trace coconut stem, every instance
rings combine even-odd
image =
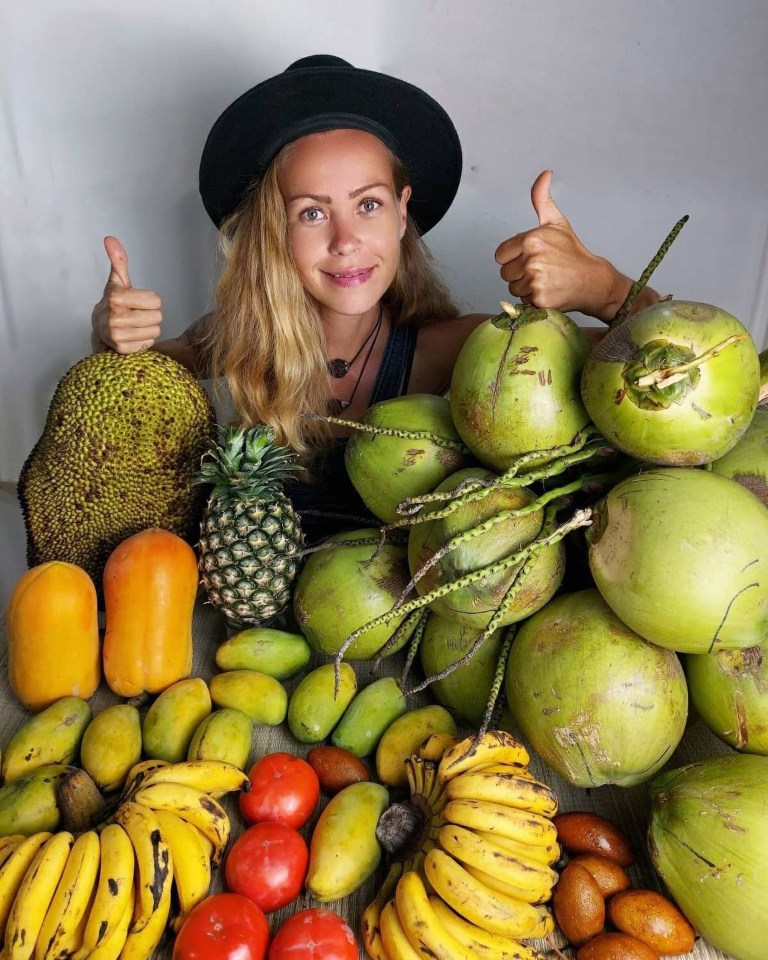
[[[400,684],[403,690],[425,632],[429,617],[428,611],[422,611],[421,618],[413,635],[410,642],[405,664],[401,676]]]
[[[506,670],[506,666],[513,641],[517,631],[517,624],[513,624],[508,628],[497,662],[494,677],[486,706],[484,717],[478,732],[478,737],[482,737],[489,728],[503,684]]]
[[[672,244],[689,218],[686,213],[674,226],[646,268],[638,281],[633,284],[610,326],[615,326],[622,322],[629,314],[638,296],[649,280],[651,276],[663,259]]]
[[[455,591],[474,584],[487,577],[502,573],[526,560],[531,552],[537,552],[547,546],[557,543],[573,530],[592,523],[592,510],[587,508],[576,511],[573,516],[550,535],[533,541],[520,550],[499,561],[478,569],[454,581],[441,585],[429,593],[410,601],[398,609],[393,608],[363,625],[347,637],[333,659],[340,664],[347,648],[361,636],[378,626],[387,624],[397,617],[405,615],[430,604],[434,601]]]
[[[372,425],[363,422],[316,414],[307,414],[307,419],[324,422],[328,424],[341,426],[365,433],[381,436],[393,437],[406,440],[421,441],[428,441],[437,446],[457,451],[470,457],[471,451],[460,441],[456,441],[440,436],[429,431],[409,431]]]
[[[424,520],[417,512],[430,503],[447,503],[446,507],[429,513],[427,517],[430,521],[447,517],[461,507],[483,499],[497,488],[513,489],[529,485],[537,481],[549,479],[562,473],[569,468],[598,456],[607,448],[607,443],[591,425],[583,430],[573,442],[547,451],[538,451],[515,460],[505,473],[490,481],[471,481],[472,486],[464,492],[459,492],[460,488],[406,499],[398,507],[398,512],[403,513],[411,509],[411,515],[388,525],[385,529],[390,530],[413,525]],[[517,475],[519,468],[532,460],[541,458],[545,454],[549,455],[545,464],[521,476]],[[597,442],[590,444],[591,439]]]
[[[709,349],[702,354],[687,362],[654,371],[639,378],[636,382],[636,387],[647,387],[651,386],[662,389],[684,379],[686,374],[689,370],[698,366],[717,356],[729,346],[745,339],[749,335],[745,333],[732,335]]]

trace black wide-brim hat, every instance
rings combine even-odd
[[[251,88],[222,112],[209,133],[200,162],[199,187],[205,209],[217,227],[239,206],[251,184],[261,176],[284,145],[310,133],[341,128],[360,129],[378,136],[405,165],[412,191],[408,209],[420,232],[425,234],[445,215],[454,198],[459,184],[462,162],[461,147],[456,129],[444,109],[419,87],[385,74],[357,68],[336,56],[316,55],[297,60],[282,73]]]

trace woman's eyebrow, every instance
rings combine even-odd
[[[299,200],[304,200],[308,199],[316,202],[330,205],[332,202],[332,197],[325,195],[319,195],[308,193],[300,193],[286,197],[286,202],[290,203]],[[352,191],[348,194],[349,199],[354,199],[359,195],[375,188],[383,188],[388,189],[392,186],[382,181],[377,181],[362,186]]]

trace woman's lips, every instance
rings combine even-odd
[[[362,285],[368,281],[373,273],[374,267],[362,269],[331,273],[325,271],[325,275],[332,284],[346,288],[350,288]]]

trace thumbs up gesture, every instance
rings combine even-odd
[[[630,283],[606,260],[593,254],[582,244],[565,216],[550,195],[552,171],[546,170],[539,174],[531,188],[531,201],[538,220],[538,226],[518,234],[503,242],[496,250],[495,259],[501,266],[500,275],[508,284],[509,291],[526,303],[538,307],[556,309],[564,312],[578,311],[610,322],[621,303]]]
[[[121,354],[136,353],[151,347],[159,336],[162,319],[162,300],[155,292],[133,288],[128,272],[127,253],[117,238],[108,235],[103,241],[110,263],[110,271],[102,298],[94,307],[92,314],[92,345],[93,353],[111,349]]]

